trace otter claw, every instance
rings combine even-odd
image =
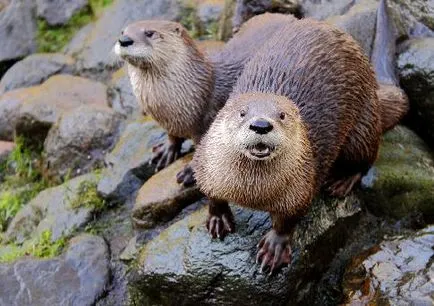
[[[230,212],[228,213],[223,213],[222,215],[218,216],[213,215],[209,215],[206,223],[206,227],[209,233],[213,239],[218,238],[221,240],[229,233],[230,233],[234,232],[233,218],[231,213]]]
[[[183,140],[181,139],[176,139],[174,140],[168,140],[164,143],[159,143],[161,144],[155,145],[152,149],[153,155],[150,161],[150,164],[156,164],[155,173],[167,167],[177,159],[181,154],[181,147]]]
[[[282,235],[278,235],[273,229],[262,238],[257,247],[259,250],[256,257],[256,262],[257,264],[261,263],[260,270],[263,273],[267,267],[271,267],[270,268],[269,276],[278,268],[283,264],[289,264],[291,257],[291,251],[290,247],[288,243],[288,237]]]
[[[184,169],[179,172],[176,176],[177,178],[177,182],[185,187],[190,187],[195,185],[196,181],[194,177],[194,172],[191,166],[190,165],[186,165]]]

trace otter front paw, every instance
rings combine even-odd
[[[185,166],[184,169],[179,172],[178,173],[176,177],[177,177],[177,182],[185,187],[190,187],[195,185],[196,183],[196,181],[194,177],[194,172],[191,166],[189,164]]]
[[[153,155],[151,159],[151,163],[156,165],[155,172],[157,172],[163,169],[173,163],[177,158],[181,156],[181,150],[183,139],[179,138],[170,138],[164,143],[162,143],[155,146],[152,148]]]
[[[264,271],[266,267],[270,267],[270,271],[269,274],[271,275],[275,269],[279,268],[282,264],[289,264],[291,259],[291,254],[292,252],[289,243],[289,237],[286,235],[279,235],[275,230],[271,230],[262,238],[257,247],[259,250],[256,257],[256,263],[261,263],[261,272],[265,272]]]
[[[222,239],[229,233],[233,233],[235,230],[235,224],[233,216],[231,210],[214,215],[209,213],[206,223],[206,227],[209,233],[214,239],[217,238]]]

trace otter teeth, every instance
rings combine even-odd
[[[266,157],[270,155],[272,150],[272,148],[262,143],[260,143],[250,148],[250,153],[254,156],[260,158]]]

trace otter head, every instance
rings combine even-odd
[[[221,135],[226,135],[226,143],[239,153],[252,160],[263,161],[272,159],[284,152],[291,152],[297,144],[297,140],[300,134],[301,120],[298,110],[293,103],[288,98],[272,94],[256,93],[250,93],[232,97],[226,105],[231,111],[226,113],[227,117],[224,118],[221,127],[226,131]]]
[[[184,27],[179,23],[167,21],[149,20],[147,21],[141,21],[128,25],[122,32],[115,46],[115,53],[130,64],[137,67],[141,68],[149,66],[153,64],[158,65],[162,65],[171,59],[175,58],[184,52],[186,48],[186,40],[191,40],[188,35]]]

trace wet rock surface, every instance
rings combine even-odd
[[[0,46],[0,63],[4,64],[4,62],[20,59],[36,51],[36,33],[37,29],[36,18],[33,13],[34,13],[35,5],[34,1],[22,0],[11,0],[9,4],[0,11],[0,36],[2,42]],[[5,70],[0,69],[1,75]]]
[[[45,260],[30,258],[26,258],[10,264],[0,264],[0,305],[93,305],[103,294],[110,279],[109,250],[104,240],[100,237],[88,235],[81,235],[71,240],[66,254],[57,258]],[[37,277],[29,277],[33,275]]]
[[[310,17],[316,19],[323,20],[327,18],[332,16],[336,16],[344,14],[349,10],[354,3],[354,0],[333,0],[327,1],[305,0],[299,0],[302,8],[302,13],[304,17]]]
[[[88,174],[71,180],[57,187],[47,189],[41,192],[22,209],[18,213],[11,222],[6,233],[6,240],[21,243],[28,239],[40,237],[43,232],[47,231],[51,231],[51,239],[54,241],[64,236],[70,235],[73,231],[89,222],[91,220],[93,213],[97,208],[85,205],[80,201],[80,195],[83,191],[83,184],[89,185],[90,184],[96,185],[98,181],[98,177],[93,174]]]
[[[59,120],[50,130],[44,144],[44,169],[46,174],[53,178],[61,179],[67,175],[73,177],[88,172],[96,167],[103,167],[105,154],[111,150],[116,142],[120,130],[122,117],[106,106],[90,105],[88,106],[82,106],[63,114]]]
[[[350,197],[342,201],[317,199],[307,217],[302,220],[295,231],[292,241],[293,257],[291,266],[283,269],[277,275],[270,277],[259,272],[259,267],[255,264],[256,244],[271,226],[268,214],[240,208],[233,208],[237,229],[235,234],[228,235],[224,241],[212,240],[206,231],[204,224],[208,208],[203,209],[176,223],[164,231],[141,250],[136,267],[129,282],[131,303],[140,304],[167,304],[175,300],[181,300],[187,304],[193,303],[251,305],[252,303],[264,305],[281,305],[293,300],[299,300],[306,293],[303,289],[326,267],[336,251],[345,241],[345,234],[356,222],[361,209],[356,198]]]
[[[344,278],[343,286],[346,303],[353,305],[361,304],[402,305],[432,305],[434,301],[434,285],[433,281],[434,273],[433,261],[434,255],[434,226],[430,226],[408,237],[390,237],[380,244],[355,257],[347,268]]]
[[[141,187],[138,193],[132,213],[133,222],[136,227],[143,228],[152,228],[159,224],[169,221],[188,205],[200,199],[202,195],[196,186],[187,188],[177,183],[176,178],[177,173],[183,169],[192,160],[192,153],[178,160],[167,168],[164,169],[153,176]]]
[[[72,73],[74,68],[73,66],[75,62],[72,57],[61,54],[35,54],[27,57],[21,61],[18,62],[5,73],[0,82],[0,94],[18,88],[29,87],[35,85],[39,85],[50,77],[56,74]]]
[[[434,156],[427,145],[412,131],[402,126],[398,126],[384,136],[378,159],[366,177],[363,178],[362,182],[365,188],[362,193],[366,203],[372,212],[401,218],[412,213],[422,213],[428,216],[434,216]]]
[[[15,130],[16,134],[28,138],[29,142],[33,142],[39,144],[43,143],[50,127],[57,121],[64,112],[71,110],[83,105],[99,105],[104,106],[108,105],[108,99],[107,88],[104,84],[92,81],[84,78],[66,75],[56,75],[47,80],[46,82],[39,86],[16,90],[20,92],[14,93],[22,99],[19,102],[19,112],[16,119]]]
[[[153,166],[149,164],[152,154],[152,147],[164,140],[164,131],[148,118],[130,124],[126,127],[113,151],[106,157],[107,168],[103,171],[101,180],[98,186],[98,190],[105,198],[114,199],[118,201],[124,201],[140,187],[154,172]]]
[[[72,1],[68,0],[36,0],[37,8],[37,14],[39,18],[42,18],[47,21],[48,24],[53,25],[62,25],[68,22],[74,13],[75,13],[82,9],[88,4],[88,0],[76,0]]]
[[[413,126],[417,131],[426,136],[431,143],[434,144],[434,38],[426,38],[424,39],[416,39],[409,41],[404,51],[400,55],[397,62],[402,86],[408,95],[411,103],[411,117],[414,122]]]
[[[130,0],[117,0],[109,7],[94,25],[87,33],[86,38],[75,41],[76,45],[67,47],[70,52],[67,53],[77,55],[80,64],[79,67],[83,70],[100,70],[111,67],[117,66],[119,62],[112,50],[114,43],[124,27],[128,24],[134,21],[146,19],[163,19],[172,20],[176,18],[178,13],[178,5],[176,0],[163,0],[159,1],[147,0],[140,1]]]

